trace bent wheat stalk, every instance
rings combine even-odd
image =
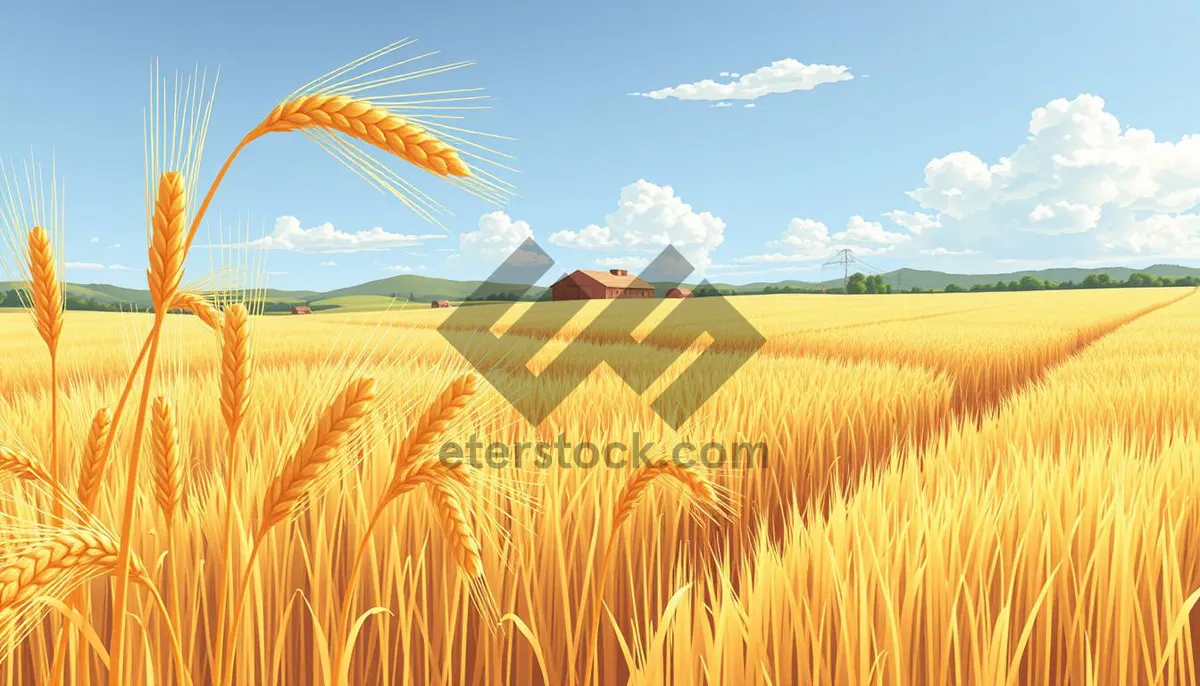
[[[350,382],[324,411],[297,451],[284,465],[268,487],[263,502],[260,523],[254,538],[249,557],[244,567],[229,628],[224,637],[221,684],[231,684],[233,677],[234,649],[251,572],[264,539],[271,529],[289,518],[326,474],[336,467],[337,460],[342,459],[343,449],[357,434],[372,406],[376,393],[375,379],[365,377]]]
[[[335,641],[333,666],[335,683],[348,683],[349,658],[347,642],[352,598],[371,537],[388,505],[404,494],[423,485],[433,487],[447,481],[464,482],[467,469],[461,464],[448,464],[439,459],[428,458],[425,454],[444,432],[449,423],[462,412],[475,392],[475,377],[466,375],[453,381],[435,400],[417,422],[395,453],[393,475],[387,488],[377,504],[362,535],[348,579],[344,585]],[[468,530],[468,538],[455,537],[459,545],[472,546],[474,553],[464,552],[455,558],[467,561],[463,568],[472,577],[483,570],[478,560],[478,545]],[[460,517],[449,517],[455,526],[464,519]]]
[[[222,315],[217,309],[200,295],[186,291],[176,293],[170,307],[173,310],[181,309],[189,311],[208,327],[215,331],[220,331],[222,327]]]

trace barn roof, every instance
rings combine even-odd
[[[577,270],[561,278],[557,283],[565,281],[572,281],[577,282],[579,278],[585,277],[601,284],[608,288],[637,289],[654,289],[651,284],[634,275],[615,275],[608,271]]]

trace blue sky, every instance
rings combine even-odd
[[[1200,262],[1200,90],[1193,85],[1200,66],[1195,44],[1200,5],[1182,0],[1139,4],[1090,2],[728,3],[706,2],[511,3],[383,3],[359,14],[330,12],[330,4],[294,1],[286,13],[259,3],[162,4],[8,3],[0,7],[0,90],[0,157],[19,164],[32,151],[43,161],[53,156],[66,187],[68,280],[141,286],[146,261],[142,119],[153,60],[166,72],[204,66],[222,71],[200,180],[202,187],[237,140],[289,92],[334,67],[407,35],[421,40],[404,54],[441,49],[440,61],[477,60],[469,69],[420,81],[420,91],[476,85],[489,89],[491,110],[468,113],[468,126],[515,137],[501,149],[516,156],[518,196],[500,210],[400,163],[396,168],[450,209],[443,232],[362,181],[299,134],[268,136],[244,152],[219,194],[209,219],[248,220],[264,248],[273,287],[322,290],[407,272],[454,278],[483,277],[530,232],[564,269],[641,265],[667,239],[717,281],[831,278],[820,262],[842,246],[883,270],[901,266],[971,272],[1050,266]],[[370,236],[446,234],[400,249]],[[207,259],[190,263],[191,277],[207,266]]]

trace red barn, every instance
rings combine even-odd
[[[666,296],[668,298],[689,298],[693,297],[693,291],[690,289],[676,288],[672,288],[667,291]]]
[[[654,289],[651,284],[635,276],[630,276],[626,269],[613,269],[608,271],[576,270],[551,285],[552,301],[559,301],[589,299],[650,298],[654,297]]]
[[[431,308],[449,308],[451,305],[449,301],[445,300],[435,300],[431,302]]]
[[[311,307],[302,305],[300,306],[293,306],[291,309],[291,314],[295,315],[306,314],[311,314],[312,312]]]

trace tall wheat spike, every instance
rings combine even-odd
[[[160,396],[153,402],[151,424],[153,459],[152,471],[156,499],[169,527],[173,522],[182,501],[184,469],[179,454],[179,440],[175,412],[169,399]]]
[[[312,128],[321,128],[335,131],[367,143],[437,175],[466,177],[471,175],[470,169],[462,160],[456,150],[421,127],[381,107],[374,106],[370,102],[345,95],[312,94],[286,101],[277,106],[247,138],[255,138],[273,132],[284,132]]]
[[[209,328],[219,332],[222,328],[222,317],[220,312],[211,304],[200,295],[187,291],[179,291],[174,297],[170,309],[181,309],[188,310],[204,323]]]
[[[29,232],[28,253],[31,297],[36,328],[47,347],[52,357],[56,355],[63,323],[63,299],[62,286],[58,279],[55,259],[48,233],[42,227],[35,227]]]
[[[169,171],[162,174],[157,190],[149,252],[150,267],[147,272],[149,290],[156,312],[165,312],[173,302],[183,276],[183,265],[185,254],[186,191],[184,177],[179,172]]]
[[[92,421],[80,461],[81,469],[77,491],[77,496],[86,509],[93,508],[100,489],[106,467],[104,463],[106,454],[105,446],[108,441],[112,427],[112,416],[108,408],[99,408]]]
[[[480,547],[468,521],[467,510],[458,497],[444,480],[437,480],[430,483],[431,495],[439,514],[444,533],[450,541],[450,547],[455,560],[466,575],[472,578],[482,576],[483,570]]]

